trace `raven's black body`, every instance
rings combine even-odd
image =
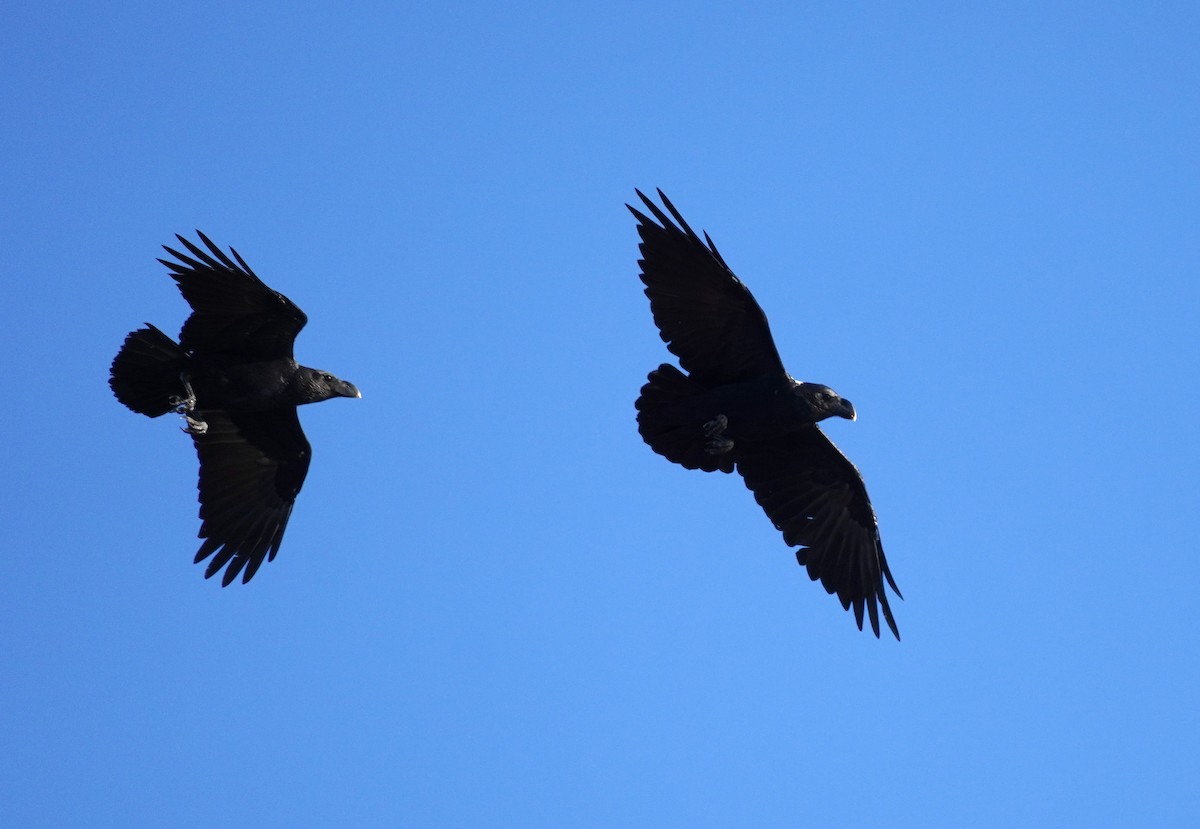
[[[250,580],[265,560],[272,560],[279,548],[294,502],[307,473],[312,451],[298,421],[296,406],[340,396],[360,397],[356,387],[327,373],[298,365],[292,357],[293,340],[308,318],[283,295],[266,287],[233,249],[234,262],[201,233],[207,252],[178,236],[191,255],[164,248],[179,261],[158,260],[167,266],[193,311],[183,327],[178,344],[152,324],[129,334],[111,367],[110,385],[118,400],[134,411],[154,418],[173,411],[185,415],[200,461],[199,489],[202,544],[195,558],[197,563],[211,556],[206,578],[225,568],[223,586],[241,574],[244,583]]]
[[[859,472],[825,436],[816,423],[832,415],[854,420],[854,407],[826,386],[796,381],[784,370],[765,316],[751,294],[728,267],[707,235],[701,241],[662,192],[658,191],[669,216],[639,191],[639,196],[656,221],[630,206],[639,223],[642,279],[660,335],[685,371],[666,364],[651,372],[636,403],[639,433],[654,451],[692,470],[732,472],[736,469],[788,544],[800,546],[796,558],[847,609],[853,608],[860,630],[865,614],[878,637],[880,611],[895,637],[900,638],[885,592],[884,580],[899,595],[885,559],[874,513]]]

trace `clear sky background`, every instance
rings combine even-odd
[[[1,16],[0,341],[5,381],[0,487],[0,824],[17,827],[466,826],[1185,826],[1200,822],[1200,553],[1196,548],[1200,335],[1200,8],[1193,3],[608,3],[408,4],[10,4]],[[638,280],[633,188],[663,188],[695,228],[705,228],[766,310],[787,367],[854,400],[860,418],[827,429],[865,474],[903,601],[893,605],[904,641],[875,640],[806,576],[738,478],[687,471],[650,452],[635,432],[633,401],[647,371],[667,359]],[[296,355],[357,384],[365,395],[301,411],[315,456],[280,555],[249,584],[222,589],[190,562],[196,546],[195,456],[175,417],[147,420],[116,404],[105,380],[124,334],[147,320],[175,334],[188,310],[159,263],[160,245],[197,227],[241,255],[310,315]]]

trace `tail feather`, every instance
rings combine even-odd
[[[688,399],[708,390],[672,365],[664,364],[650,373],[636,402],[638,429],[644,441],[657,453],[686,468],[731,473],[735,467],[732,453],[712,455],[706,451],[702,425],[689,415]]]
[[[184,393],[179,374],[186,368],[188,355],[174,340],[152,325],[146,327],[130,333],[126,338],[110,369],[110,387],[119,401],[133,411],[155,418],[174,410],[170,398]]]

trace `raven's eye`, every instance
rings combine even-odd
[[[322,375],[322,379],[326,381],[333,381],[333,378],[334,379],[332,375],[326,373]]]

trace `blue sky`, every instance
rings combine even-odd
[[[220,3],[134,7],[21,2],[5,11],[0,159],[3,272],[0,337],[10,392],[2,413],[0,543],[8,577],[0,584],[0,824],[15,826],[1187,826],[1200,818],[1200,613],[1195,605],[1200,233],[1200,11],[1189,3],[502,4],[281,6]],[[652,453],[636,435],[632,404],[646,372],[666,359],[637,278],[634,188],[663,188],[695,228],[705,228],[766,310],[788,369],[853,399],[860,418],[827,429],[865,474],[903,601],[894,603],[903,643],[866,636],[805,574],[737,478],[689,472]],[[147,421],[116,404],[106,386],[108,364],[126,332],[147,321],[176,333],[187,308],[156,259],[160,245],[200,227],[309,313],[296,355],[357,384],[365,395],[302,410],[315,458],[280,555],[248,585],[221,589],[190,562],[196,545],[195,454],[171,417]]]

